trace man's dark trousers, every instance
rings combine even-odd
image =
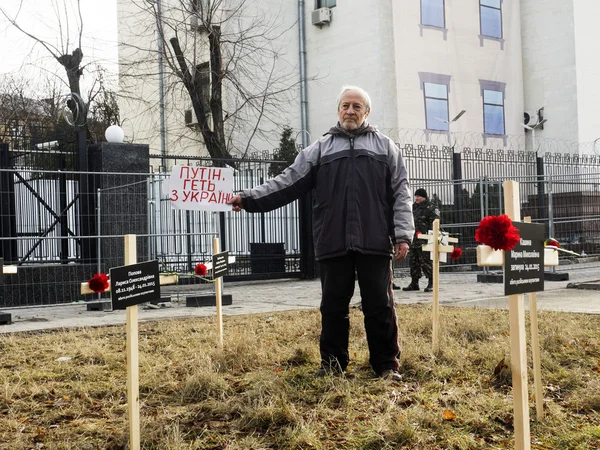
[[[349,361],[348,345],[349,337],[349,304],[354,292],[356,272],[358,276],[366,332],[370,355],[370,363],[375,372],[379,374],[388,369],[397,370],[400,353],[398,341],[398,329],[391,286],[392,280],[390,256],[366,255],[356,252],[352,252],[342,257],[320,260],[322,291],[322,299],[320,308],[322,317],[322,329],[320,341],[320,351],[323,368],[345,371]]]

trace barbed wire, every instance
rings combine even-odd
[[[600,139],[590,142],[581,142],[552,138],[536,137],[534,150],[531,134],[505,135],[489,135],[479,132],[450,132],[419,129],[401,128],[399,129],[380,129],[381,132],[391,138],[401,149],[407,145],[415,147],[420,146],[452,149],[456,152],[460,152],[464,149],[487,149],[520,152],[518,151],[536,153],[541,156],[546,153],[600,155]]]

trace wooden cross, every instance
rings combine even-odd
[[[527,376],[527,362],[525,328],[524,295],[509,295],[510,338],[511,342],[511,364],[514,410],[515,450],[530,450],[530,433]],[[529,293],[530,305],[531,331],[536,407],[536,418],[541,421],[543,417],[543,393],[541,381],[541,368],[537,314],[536,292]],[[513,222],[521,221],[519,188],[518,183],[513,181],[504,181],[503,185],[505,198],[505,212]],[[488,246],[480,245],[477,249],[477,266],[504,266],[504,252],[500,250],[495,250]],[[544,248],[544,266],[558,266],[558,252],[553,249]],[[529,216],[524,222],[531,222]]]
[[[126,344],[127,368],[128,411],[130,435],[130,449],[135,450],[140,450],[140,420],[139,415],[140,411],[139,398],[139,355],[138,332],[138,305],[126,307],[126,325],[127,339]],[[125,266],[132,265],[137,263],[136,235],[124,235],[124,247],[125,255],[124,262]],[[218,330],[219,346],[223,344],[223,327],[221,305],[222,278],[218,278],[216,284],[217,326]],[[176,284],[178,280],[178,274],[159,275],[161,285]],[[92,294],[96,292],[91,290],[87,282],[83,282],[81,286],[81,294]],[[219,239],[214,237],[213,244],[215,253],[219,252]],[[212,269],[212,262],[207,262],[206,266],[208,270]],[[236,258],[230,257],[228,262],[234,262]],[[109,286],[104,292],[110,292],[110,279]]]
[[[458,239],[440,235],[440,220],[436,219],[433,223],[433,227],[432,234],[423,234],[417,235],[418,239],[423,239],[429,242],[423,246],[423,251],[429,251],[432,255],[433,296],[432,307],[432,319],[433,323],[432,332],[432,349],[435,354],[439,347],[439,272],[440,254],[451,253],[455,247],[447,243],[458,243]]]

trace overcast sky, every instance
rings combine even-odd
[[[76,0],[0,0],[0,8],[4,9],[11,17],[15,17],[18,24],[26,31],[60,49],[61,45],[59,22],[58,17],[61,16],[62,35],[67,36],[67,22],[69,29],[69,54],[77,46],[78,34],[76,15]],[[99,63],[115,74],[118,70],[117,57],[117,33],[116,0],[81,0],[81,10],[83,25],[82,49],[84,54],[84,64]],[[64,72],[44,48],[16,29],[0,14],[0,77],[24,73],[26,78],[35,82],[46,69],[54,73],[61,70],[61,78]]]

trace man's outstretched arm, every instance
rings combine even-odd
[[[299,153],[292,165],[285,169],[283,173],[261,185],[251,189],[246,189],[240,194],[236,195],[227,202],[232,205],[233,212],[244,209],[250,212],[268,212],[292,202],[311,190],[314,186],[314,181],[319,160],[320,142],[316,142]]]

